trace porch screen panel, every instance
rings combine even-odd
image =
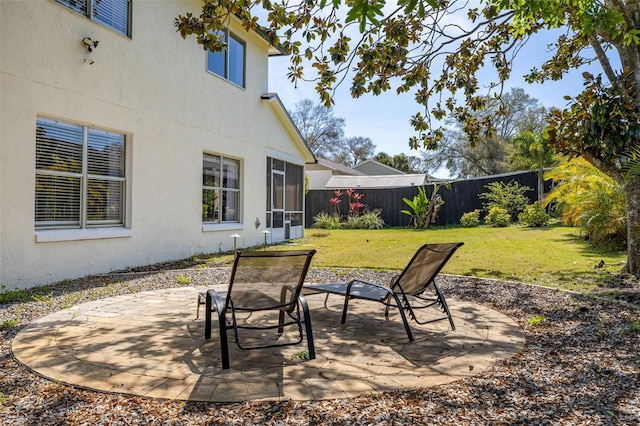
[[[281,174],[273,174],[273,209],[284,209],[284,176]]]
[[[286,204],[285,209],[288,211],[302,211],[303,207],[303,184],[304,180],[303,175],[303,167],[288,163],[286,165],[286,191],[285,202]]]

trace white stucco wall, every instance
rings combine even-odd
[[[108,271],[230,249],[234,241],[228,236],[236,232],[242,235],[238,247],[261,244],[263,237],[266,197],[265,191],[266,155],[279,156],[302,165],[310,154],[293,141],[290,129],[284,128],[271,105],[259,97],[267,91],[268,44],[255,33],[247,33],[239,27],[231,29],[246,41],[246,88],[242,89],[206,71],[206,54],[193,38],[183,40],[173,27],[173,18],[190,10],[198,12],[200,1],[161,1],[137,0],[133,2],[132,38],[128,38],[67,9],[51,0],[12,1],[1,0],[0,9],[0,283],[9,288],[27,287]],[[95,231],[49,231],[36,233],[34,227],[35,163],[35,122],[38,115],[121,132],[127,135],[127,225],[118,238],[99,238]],[[204,231],[201,218],[203,152],[220,154],[241,160],[241,223]],[[85,36],[99,41],[99,46],[89,55],[80,42]],[[254,225],[256,216],[263,223],[258,229]],[[102,236],[115,236],[107,230]],[[91,57],[93,65],[83,62]]]

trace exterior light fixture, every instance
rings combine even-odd
[[[94,50],[93,49],[97,47],[99,43],[99,41],[95,41],[88,37],[86,37],[82,39],[82,41],[86,48],[89,53],[90,53]]]
[[[237,239],[242,237],[237,233],[235,233],[231,235],[230,238],[233,238],[233,251],[234,257],[236,256],[237,252]]]
[[[264,236],[264,249],[266,252],[267,242],[267,237],[270,233],[270,231],[268,230],[264,230],[261,232]]]

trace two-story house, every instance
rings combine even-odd
[[[24,288],[82,276],[231,249],[237,233],[237,247],[260,245],[267,230],[269,243],[303,236],[304,165],[315,160],[277,96],[268,92],[268,57],[283,53],[268,44],[258,32],[247,32],[233,19],[227,32],[228,50],[215,53],[207,52],[192,39],[183,40],[174,27],[174,18],[187,12],[200,13],[201,1],[85,0],[0,1],[0,283],[8,288]]]

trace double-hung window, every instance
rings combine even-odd
[[[35,225],[36,229],[78,229],[111,226],[124,226],[125,189],[126,185],[125,170],[125,135],[117,133],[46,118],[38,118],[36,126],[36,156]]]
[[[207,70],[241,87],[245,88],[245,43],[231,33],[227,31],[222,36],[227,45],[226,49],[215,52],[207,51]]]
[[[130,36],[131,4],[131,0],[54,0],[72,10],[85,16],[92,20],[97,22],[127,36]]]
[[[203,223],[218,223],[239,222],[240,184],[240,161],[217,155],[204,154],[203,159],[203,179],[202,202],[202,219]]]

